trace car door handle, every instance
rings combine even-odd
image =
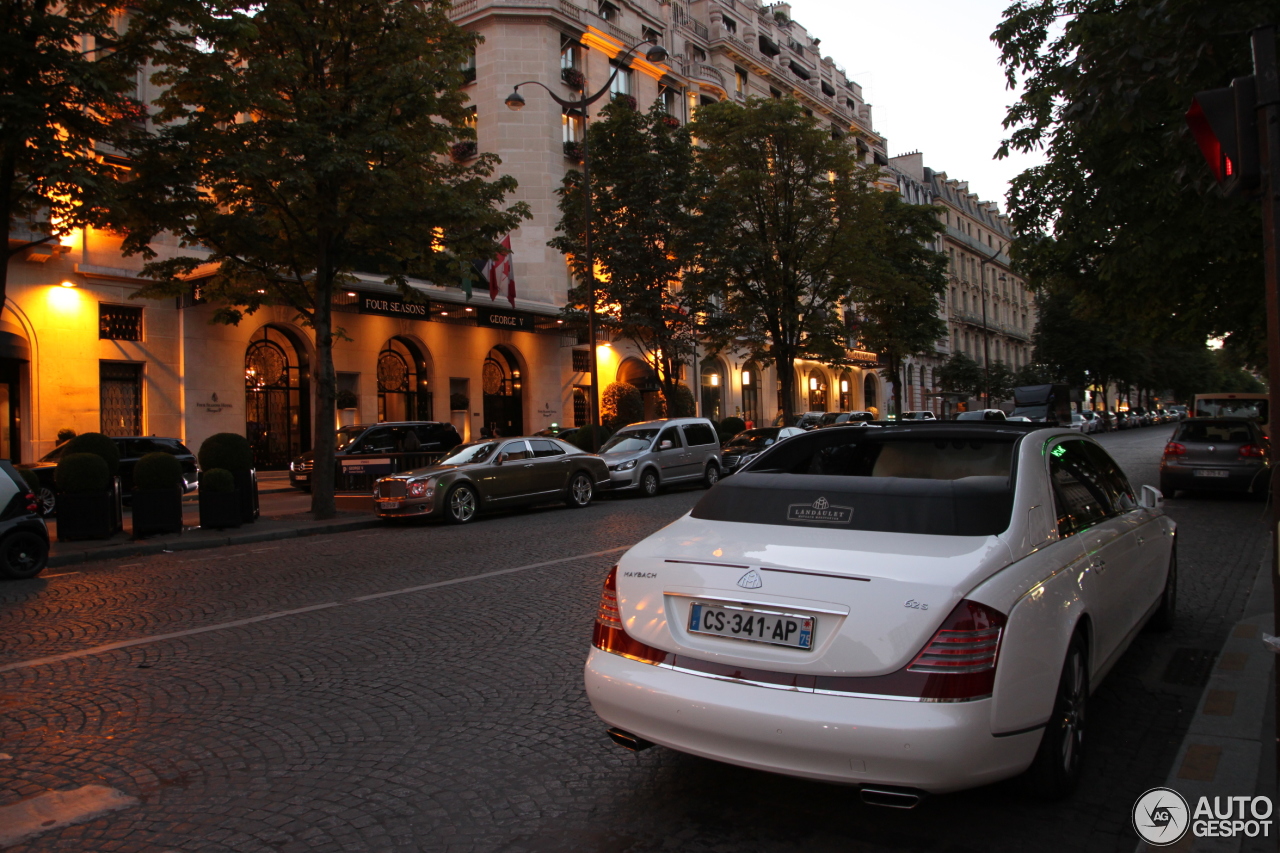
[[[1091,567],[1095,569],[1100,574],[1106,571],[1106,561],[1101,559],[1094,559],[1091,563]]]

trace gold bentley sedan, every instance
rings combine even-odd
[[[561,500],[570,507],[579,508],[589,505],[598,489],[609,487],[610,475],[603,459],[556,438],[536,436],[484,440],[459,446],[434,465],[385,477],[376,482],[374,493],[375,513],[382,519],[443,516],[447,522],[460,524],[469,522],[482,512]]]

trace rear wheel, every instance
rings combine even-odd
[[[1039,748],[1027,775],[1029,786],[1035,795],[1044,800],[1058,800],[1070,795],[1078,784],[1082,767],[1087,703],[1089,694],[1086,644],[1078,631],[1070,641],[1056,694],[1051,717],[1044,730]]]
[[[642,473],[639,485],[640,493],[645,497],[653,497],[657,495],[659,490],[660,484],[657,473],[650,468]]]
[[[476,493],[469,485],[461,484],[450,491],[446,499],[445,514],[447,521],[454,524],[464,524],[469,522],[475,517],[478,507],[478,501]]]
[[[1158,608],[1150,620],[1148,624],[1151,629],[1158,632],[1167,632],[1174,627],[1176,612],[1177,578],[1176,548],[1171,551],[1166,582]]]
[[[720,478],[720,469],[713,463],[707,466],[704,476],[703,482],[704,488],[710,489],[716,485]]]
[[[51,517],[55,515],[56,509],[56,495],[54,491],[48,487],[42,486],[35,492],[36,496],[36,501],[40,514],[47,517]]]
[[[585,507],[591,503],[594,493],[593,483],[587,473],[579,471],[571,479],[565,502],[569,507],[576,508]]]
[[[48,545],[41,537],[29,531],[20,530],[0,541],[0,576],[13,580],[18,580],[34,578],[46,567],[48,552]]]

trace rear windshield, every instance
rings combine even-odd
[[[994,535],[1008,529],[1013,504],[1014,452],[1019,435],[974,430],[929,435],[922,426],[874,431],[831,430],[794,438],[770,448],[747,470],[724,481],[702,498],[692,512],[695,518],[817,528],[960,536]]]
[[[1181,423],[1174,440],[1179,441],[1204,442],[1248,442],[1253,440],[1249,422],[1242,420],[1226,420],[1194,419]]]
[[[1228,416],[1250,418],[1255,418],[1264,423],[1268,421],[1268,399],[1214,398],[1196,399],[1195,404],[1195,417],[1217,417]]]

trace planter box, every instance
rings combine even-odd
[[[200,525],[202,529],[218,529],[235,528],[241,526],[240,496],[237,492],[221,493],[209,493],[202,490],[199,495],[199,507]]]
[[[117,521],[121,514],[119,492],[114,488],[102,492],[82,493],[58,493],[57,498],[57,541],[72,541],[110,538],[118,530]]]
[[[182,491],[176,487],[168,489],[134,490],[132,494],[132,506],[133,534],[134,538],[142,538],[149,535],[181,532],[183,526]]]
[[[260,514],[256,469],[242,472],[233,472],[236,485],[236,493],[239,498],[239,504],[242,523],[251,523],[257,520]]]

